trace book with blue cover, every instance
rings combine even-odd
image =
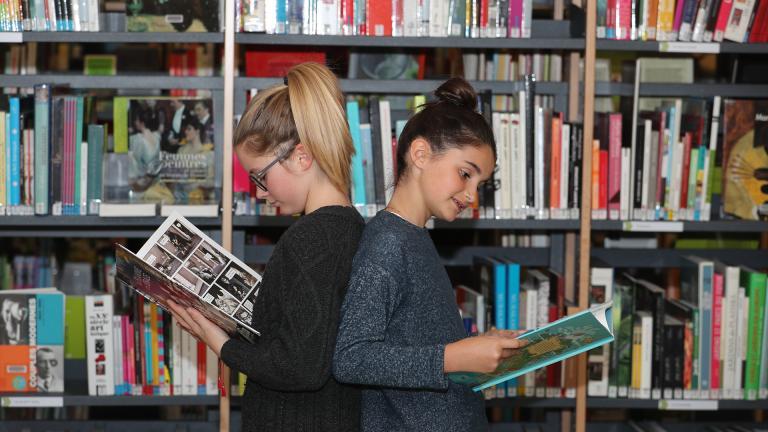
[[[474,391],[479,391],[571,357],[611,342],[614,340],[612,320],[612,302],[607,302],[559,320],[519,336],[518,339],[526,341],[528,345],[515,351],[512,356],[504,360],[494,372],[490,373],[460,372],[448,374],[449,379],[457,383],[472,386]]]

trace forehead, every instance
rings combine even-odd
[[[495,161],[493,156],[493,152],[489,146],[485,145],[478,146],[467,145],[457,148],[452,148],[445,152],[444,156],[451,159],[453,162],[462,163],[470,163],[476,165],[481,171],[481,176],[484,178],[488,178],[492,173],[495,165]]]

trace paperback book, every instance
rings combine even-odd
[[[116,246],[117,279],[167,311],[169,299],[182,306],[194,308],[229,334],[253,341],[260,333],[251,326],[253,307],[261,286],[261,276],[208,237],[178,213],[174,213],[166,219],[160,227],[143,246],[136,255],[121,245]]]
[[[530,331],[517,338],[527,342],[527,346],[514,351],[513,355],[503,361],[493,373],[460,372],[448,374],[450,379],[457,383],[472,386],[474,391],[479,391],[571,357],[614,341],[611,306],[613,302],[607,302],[570,316],[565,317],[540,328]]]
[[[0,392],[60,393],[64,391],[64,294],[52,288],[5,290],[0,293],[0,306],[2,310],[0,317]]]

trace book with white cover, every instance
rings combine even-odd
[[[183,217],[173,213],[148,240],[136,255],[121,245],[116,245],[116,256],[117,278],[152,302],[167,310],[169,299],[183,307],[193,307],[232,336],[237,335],[247,340],[253,340],[260,333],[251,326],[253,309],[261,284],[261,276],[208,237]]]

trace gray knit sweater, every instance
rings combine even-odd
[[[343,306],[332,371],[338,381],[369,386],[362,391],[362,431],[405,431],[435,432],[487,430],[483,398],[467,387],[450,382],[443,373],[445,345],[467,337],[459,313],[451,283],[427,230],[416,226],[387,211],[382,211],[367,224],[353,263],[348,290]]]

